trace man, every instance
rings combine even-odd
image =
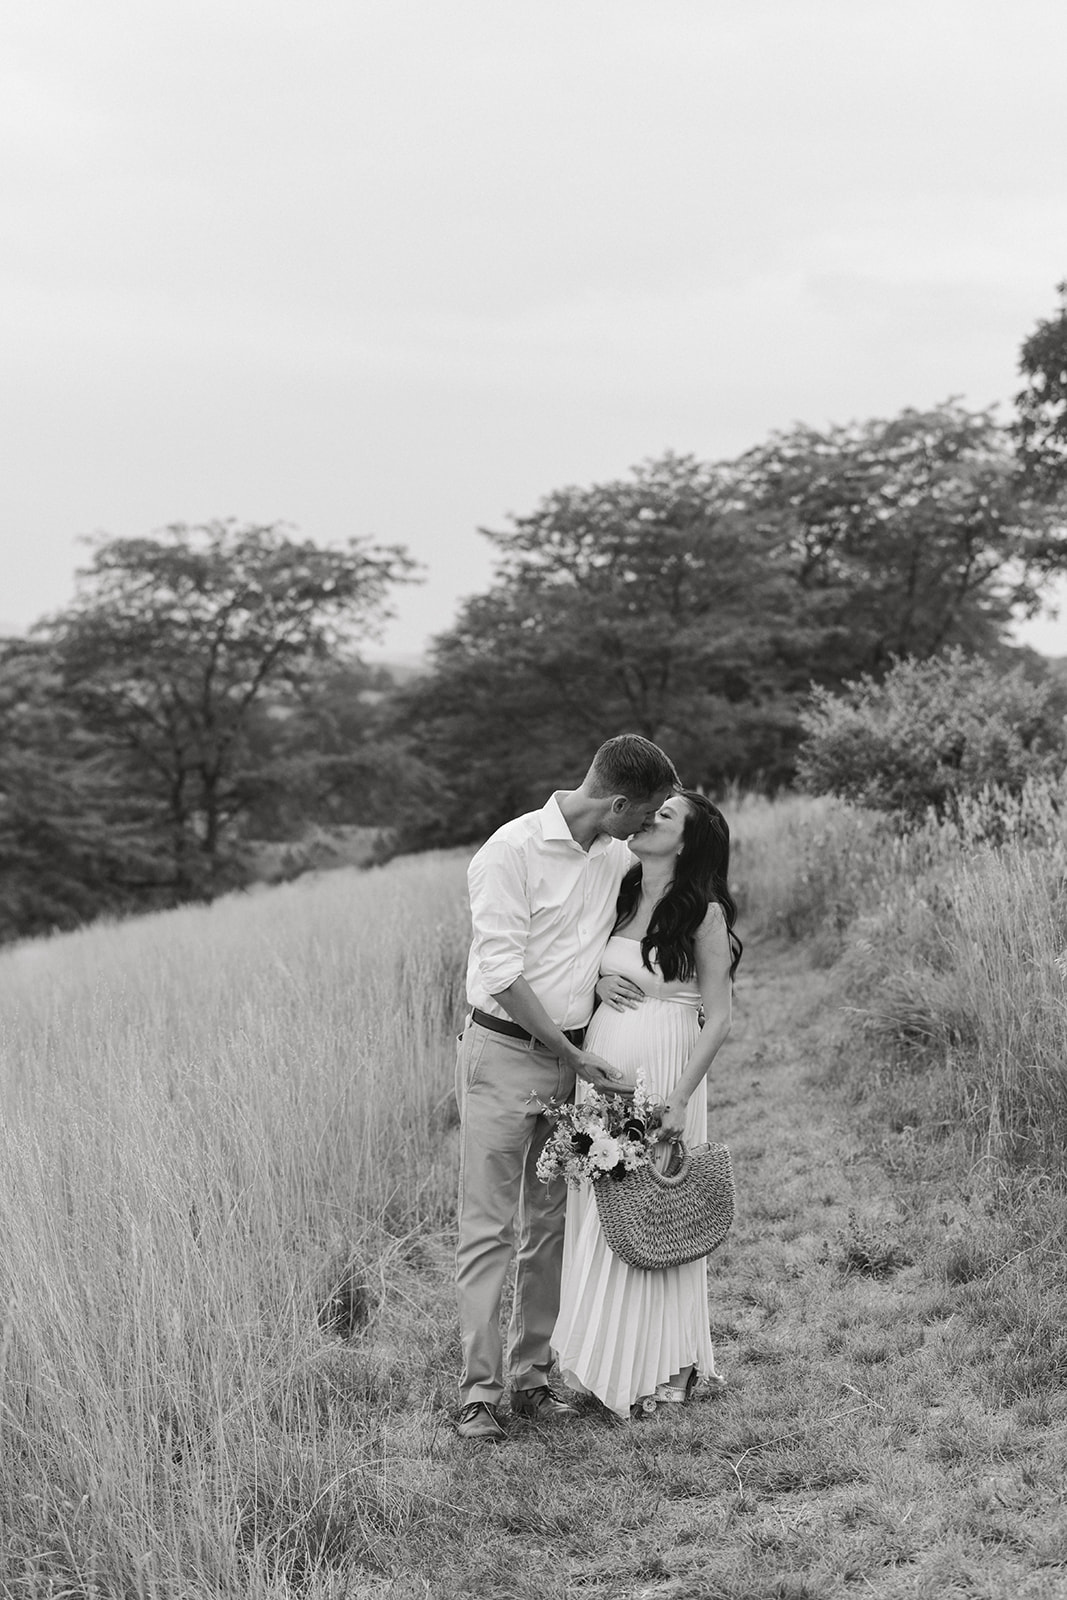
[[[475,855],[468,871],[473,930],[466,985],[471,1014],[458,1048],[457,1095],[461,1116],[461,1156],[456,1274],[464,1368],[457,1431],[466,1438],[495,1442],[506,1437],[497,1409],[504,1390],[504,1364],[499,1322],[503,1288],[512,1253],[517,1264],[507,1352],[513,1414],[550,1422],[571,1417],[575,1409],[554,1395],[547,1382],[552,1363],[550,1337],[558,1309],[566,1194],[563,1182],[545,1184],[536,1177],[535,1164],[551,1128],[533,1102],[570,1099],[577,1074],[601,1090],[615,1088],[615,1068],[581,1046],[592,1009],[600,959],[613,925],[618,890],[630,858],[624,841],[642,827],[679,783],[673,764],[659,747],[636,735],[619,735],[600,747],[579,789],[554,793],[543,809],[502,826]]]

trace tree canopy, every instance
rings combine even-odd
[[[58,662],[40,642],[12,640],[0,647],[0,860],[3,866],[3,892],[0,896],[0,941],[71,927],[93,915],[153,904],[162,893],[163,873],[159,862],[164,838],[150,807],[141,802],[124,765],[64,699]]]
[[[470,837],[544,789],[547,771],[577,781],[602,738],[626,728],[665,744],[703,779],[709,775],[708,752],[731,747],[730,759],[779,760],[782,660],[796,641],[787,592],[766,560],[768,540],[732,507],[719,470],[686,457],[667,456],[639,467],[625,480],[555,492],[509,530],[488,533],[499,555],[492,590],[465,603],[456,626],[434,642],[431,674],[403,696],[407,722],[416,728],[426,756],[449,780],[443,820],[449,831],[466,826]]]
[[[799,426],[732,462],[712,464],[673,454],[642,464],[622,480],[557,490],[503,531],[485,532],[498,553],[493,586],[464,605],[455,626],[434,641],[429,675],[401,697],[400,719],[444,778],[434,838],[474,837],[542,797],[552,783],[577,783],[597,743],[619,730],[639,731],[668,748],[688,782],[714,789],[729,781],[776,785],[792,777],[803,706],[813,684],[832,687],[866,672],[880,678],[902,654],[926,657],[952,646],[987,654],[1003,651],[1012,614],[1032,602],[1038,574],[1065,551],[1052,540],[1047,513],[1028,496],[1017,472],[1010,435],[988,415],[952,402],[930,411],[819,431]]]
[[[1050,553],[1050,518],[1020,490],[1010,431],[996,423],[989,411],[972,412],[955,401],[929,411],[906,410],[897,417],[823,430],[799,427],[742,456],[731,471],[741,502],[768,535],[777,535],[773,559],[792,575],[795,607],[808,619],[814,645],[812,681],[830,683],[859,671],[882,674],[898,656],[925,657],[952,646],[986,652],[999,646],[1016,608],[1030,604],[1034,578],[1046,569]],[[1054,551],[1062,563],[1067,543]]]
[[[282,716],[285,700],[327,659],[348,648],[385,616],[389,587],[412,576],[413,564],[401,549],[352,542],[339,551],[318,547],[280,526],[215,522],[199,527],[175,525],[156,538],[99,541],[72,606],[39,628],[57,663],[63,698],[99,742],[114,751],[124,762],[130,786],[156,808],[165,825],[167,877],[177,898],[219,889],[232,874],[238,828],[257,788],[248,739],[255,713],[269,690]]]
[[[1019,366],[1026,383],[1016,398],[1018,417],[1016,427],[1021,463],[1028,482],[1043,498],[1058,498],[1067,494],[1067,285],[1067,280],[1058,286],[1061,302],[1058,312],[1040,322],[1022,345]]]

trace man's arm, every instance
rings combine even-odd
[[[531,916],[526,888],[524,865],[516,849],[502,841],[490,841],[473,859],[468,873],[473,929],[473,952],[485,989],[509,1016],[597,1089],[630,1094],[617,1082],[618,1070],[596,1055],[582,1050],[569,1041],[548,1014],[538,996],[522,974]]]
[[[493,993],[493,998],[517,1023],[541,1042],[550,1051],[571,1066],[576,1073],[600,1091],[631,1095],[634,1088],[621,1085],[622,1072],[602,1058],[573,1044],[551,1019],[535,992],[526,979],[520,975],[506,989]]]
[[[525,866],[519,851],[507,841],[493,839],[486,843],[472,859],[467,873],[472,921],[472,955],[481,985],[489,995],[507,987],[522,974],[530,928],[531,916],[525,881]]]

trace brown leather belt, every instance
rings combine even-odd
[[[486,1013],[478,1008],[473,1008],[471,1014],[472,1021],[491,1031],[527,1042],[531,1042],[534,1036],[517,1024],[507,1019],[498,1018]],[[565,1038],[571,1043],[580,1048],[584,1042],[585,1028],[562,1030]]]

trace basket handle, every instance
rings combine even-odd
[[[684,1180],[690,1165],[689,1150],[681,1138],[671,1141],[672,1147],[671,1157],[667,1169],[661,1170],[654,1162],[650,1164],[651,1177],[655,1183],[666,1188],[676,1187]]]

